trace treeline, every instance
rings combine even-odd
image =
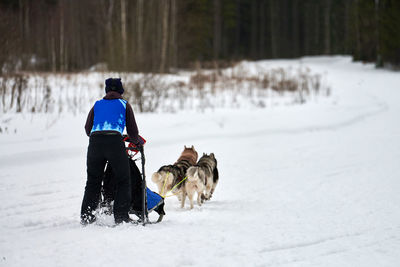
[[[98,70],[158,72],[172,72],[176,69],[198,66],[219,67],[244,59],[290,58],[309,55],[351,54],[355,60],[376,62],[378,66],[389,65],[400,66],[400,0],[192,0],[0,0],[0,61],[1,73],[13,72],[19,70],[59,71],[80,71],[93,67]]]

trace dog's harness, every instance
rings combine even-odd
[[[170,190],[163,195],[162,193],[163,193],[165,188],[166,182],[170,173],[171,172],[167,172],[167,176],[164,182],[164,184],[160,195],[164,198],[173,196],[177,194],[178,193],[174,193],[171,195],[167,196],[167,194],[171,192],[179,185],[188,178],[187,177],[187,176],[182,179],[181,181],[171,188],[171,190]]]
[[[181,160],[173,165],[169,165],[161,167],[158,172],[162,171],[166,171],[167,172],[167,176],[164,182],[164,184],[160,195],[164,198],[169,197],[167,194],[174,191],[177,187],[179,189],[182,185],[182,184],[187,178],[187,176],[185,176],[186,170],[192,165],[186,160]],[[177,175],[175,175],[174,180],[172,184],[174,185],[171,190],[170,190],[163,195],[167,180],[170,173],[175,173],[176,171]],[[171,196],[175,195],[177,194],[172,194]]]

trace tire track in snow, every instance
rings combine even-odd
[[[278,246],[274,247],[266,248],[260,250],[259,253],[267,253],[271,252],[284,251],[288,250],[305,248],[310,247],[337,240],[350,238],[353,237],[357,237],[363,235],[363,233],[353,233],[355,234],[350,234],[338,236],[329,237],[316,240],[307,242],[301,242],[297,243]]]

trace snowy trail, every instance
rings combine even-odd
[[[60,120],[72,126],[66,133],[62,123],[56,125],[42,136],[34,131],[29,137],[0,135],[0,195],[2,216],[0,220],[0,266],[207,266],[398,266],[400,246],[400,166],[400,126],[398,122],[400,94],[400,75],[348,62],[348,58],[304,58],[302,62],[312,69],[326,71],[333,90],[332,101],[295,106],[267,108],[263,110],[218,111],[201,114],[141,114],[136,116],[142,133],[149,141],[146,147],[147,164],[146,169],[148,176],[164,164],[174,162],[184,145],[195,145],[199,153],[214,152],[218,160],[221,178],[212,200],[201,207],[181,209],[176,198],[167,198],[165,221],[161,224],[144,227],[125,226],[110,228],[94,225],[84,228],[79,225],[79,212],[85,180],[85,158],[87,139],[82,137],[84,117],[66,117]],[[265,61],[256,64],[281,66],[299,63],[296,61]],[[102,223],[111,224],[113,220],[106,216],[99,219]]]

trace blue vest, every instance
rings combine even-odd
[[[96,102],[94,106],[94,115],[93,126],[91,132],[104,131],[118,131],[122,135],[125,127],[126,121],[126,105],[127,101],[122,99],[117,99],[107,100],[103,99]]]

